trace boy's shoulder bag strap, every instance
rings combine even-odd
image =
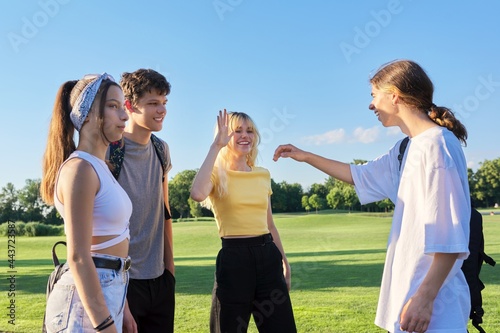
[[[109,161],[113,167],[111,171],[116,180],[117,179],[118,179],[123,163],[125,152],[125,145],[123,140],[121,140],[110,143],[110,146]]]
[[[123,140],[121,140],[110,143],[110,147],[109,160],[113,167],[112,174],[117,180],[123,164],[125,153],[125,145]],[[162,141],[157,137],[153,134],[151,134],[151,140],[155,149],[155,151],[160,161],[163,170],[163,174],[162,181],[164,181],[164,175],[166,168],[167,162],[165,156],[165,150]]]
[[[110,171],[117,180],[123,164],[125,153],[125,145],[123,140],[118,141],[110,143],[110,149],[109,160],[114,169]],[[161,164],[163,173],[162,174],[162,184],[165,179],[165,173],[167,166],[167,162],[165,154],[165,149],[162,140],[153,134],[151,134],[151,140]],[[165,204],[164,211],[165,219],[170,219],[171,215]]]
[[[153,134],[151,134],[151,140],[154,146],[157,155],[161,163],[163,171],[162,182],[164,181],[166,168],[167,167],[167,163],[165,155],[165,151],[164,146],[162,142],[158,137]]]

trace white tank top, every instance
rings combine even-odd
[[[74,151],[62,165],[59,171],[65,163],[71,159],[76,158],[82,159],[90,163],[94,169],[100,181],[100,187],[98,192],[95,197],[93,213],[93,227],[92,236],[107,236],[116,235],[116,237],[105,242],[91,246],[91,251],[99,250],[107,248],[117,244],[124,240],[130,238],[129,229],[129,221],[132,211],[132,204],[127,194],[115,179],[104,161],[88,153],[81,151]],[[55,207],[64,220],[64,206],[57,196],[57,191],[54,191],[54,197]]]

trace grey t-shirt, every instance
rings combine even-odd
[[[130,242],[129,253],[132,263],[129,273],[131,279],[149,279],[156,278],[163,274],[165,268],[163,259],[164,253],[164,203],[162,178],[163,174],[163,169],[152,142],[145,145],[139,144],[125,137],[125,156],[118,180],[129,196],[132,202],[133,208],[130,220]],[[167,164],[165,173],[172,169],[168,145],[163,141]]]

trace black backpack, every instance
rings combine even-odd
[[[483,262],[485,262],[492,266],[495,266],[496,262],[484,252],[483,220],[481,213],[472,207],[471,210],[469,248],[470,253],[467,259],[465,259],[461,268],[464,274],[468,284],[470,292],[471,304],[471,309],[469,317],[472,321],[473,326],[481,333],[486,333],[480,325],[483,321],[482,318],[484,314],[484,311],[482,307],[482,296],[481,292],[485,287],[479,277]],[[398,157],[399,163],[399,169],[401,169],[401,163],[410,137],[405,137],[400,144]]]
[[[65,263],[61,264],[57,256],[56,249],[57,245],[61,244],[66,246],[66,241],[58,241],[53,245],[52,250],[52,260],[54,265],[54,269],[51,273],[48,279],[46,291],[46,301],[48,300],[49,296],[58,280],[60,279],[63,274],[69,270],[69,266]],[[46,324],[46,313],[44,313],[43,324],[42,329],[42,333],[46,333],[47,332],[45,324]]]
[[[121,140],[114,142],[110,143],[109,163],[113,166],[111,171],[113,175],[117,181],[122,167],[125,154],[125,143]],[[165,151],[164,146],[162,142],[158,137],[151,133],[151,141],[162,166],[163,172],[162,183],[165,179],[165,173],[167,165],[167,161],[165,157]],[[165,205],[165,218],[166,220],[171,218],[170,212],[168,210]]]
[[[124,142],[120,141],[110,143],[110,147],[109,160],[114,169],[111,172],[117,180],[121,170],[125,153],[125,147]],[[165,174],[167,162],[165,158],[165,152],[164,147],[162,141],[158,137],[151,133],[151,140],[155,149],[157,155],[161,163],[163,170],[163,174]],[[163,175],[162,182],[165,180]]]

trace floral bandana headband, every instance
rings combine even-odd
[[[90,111],[92,104],[96,96],[102,81],[107,79],[115,82],[114,78],[110,75],[106,73],[101,74],[93,75],[86,75],[83,80],[91,79],[92,80],[83,90],[78,97],[74,105],[70,114],[70,118],[77,131],[81,131],[80,130],[87,116]]]

